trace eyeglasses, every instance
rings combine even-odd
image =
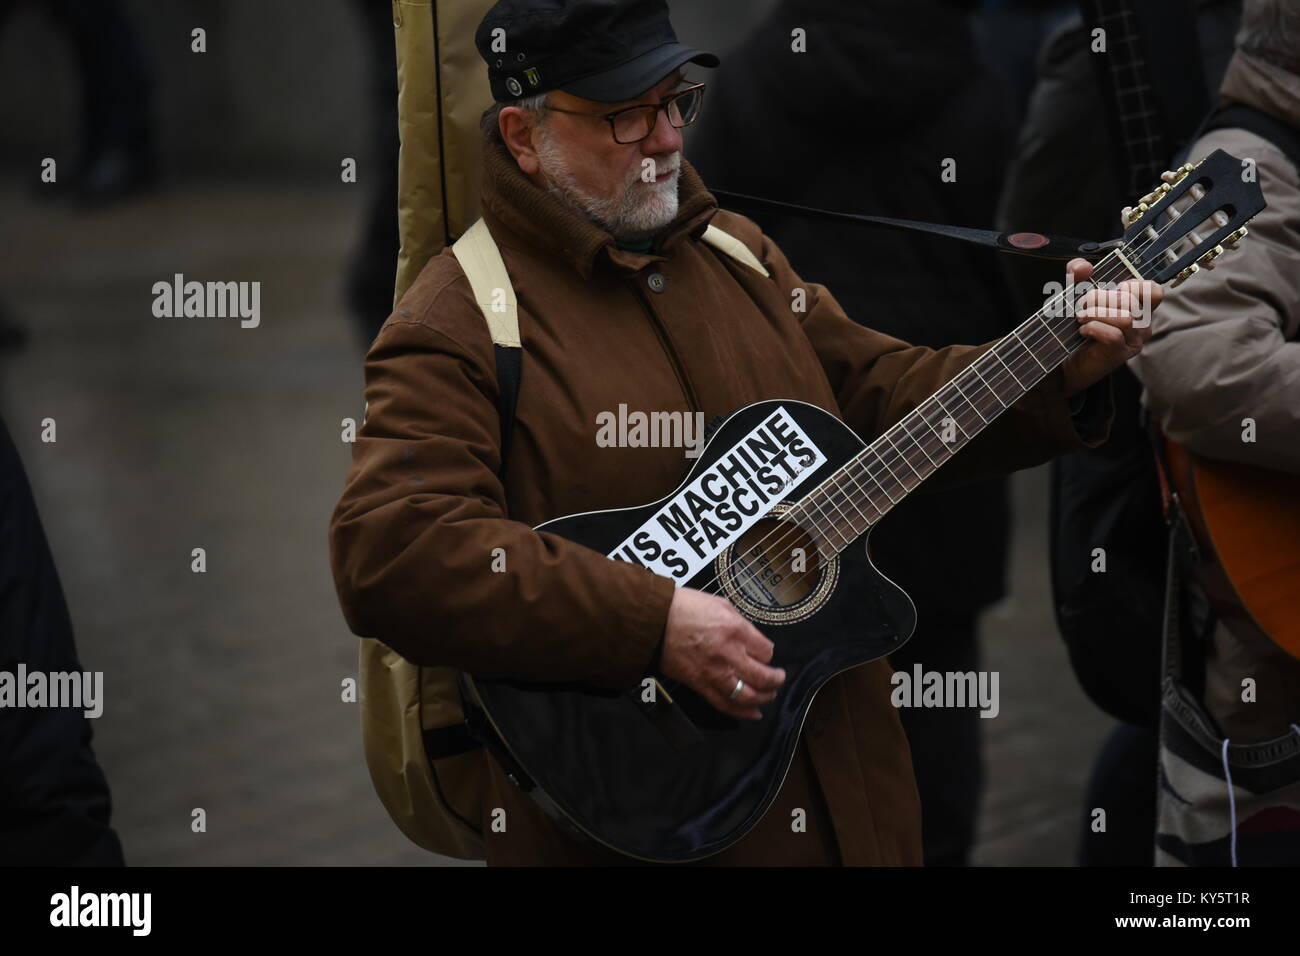
[[[632,144],[645,139],[652,133],[660,111],[665,112],[671,125],[679,129],[689,126],[699,118],[706,84],[700,83],[668,95],[657,105],[642,105],[629,107],[607,114],[599,114],[558,108],[547,104],[546,108],[552,111],[596,118],[602,118],[609,122],[615,142],[621,144]]]

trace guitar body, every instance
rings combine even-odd
[[[575,687],[468,679],[473,696],[512,757],[562,815],[596,841],[631,857],[662,862],[688,861],[715,854],[738,840],[760,819],[778,793],[790,765],[805,716],[817,691],[835,674],[893,652],[912,635],[916,610],[907,595],[872,566],[863,536],[840,550],[840,540],[828,549],[815,528],[780,521],[778,516],[863,450],[864,443],[836,417],[815,406],[793,401],[766,401],[747,406],[732,414],[713,434],[679,489],[660,501],[639,507],[566,516],[537,527],[608,554],[649,523],[700,476],[720,494],[717,466],[746,460],[732,456],[748,441],[756,459],[762,449],[753,436],[781,437],[782,412],[797,425],[806,462],[809,443],[818,454],[817,463],[801,473],[797,486],[773,493],[751,526],[705,548],[710,557],[680,585],[726,596],[776,645],[771,666],[784,668],[787,676],[775,700],[763,707],[764,720],[738,720],[722,714],[691,690],[656,674],[655,703],[646,704],[642,693],[612,694]],[[756,485],[731,501],[751,509],[784,472],[775,464]],[[733,469],[737,484],[749,484]]]
[[[1300,621],[1296,595],[1300,593],[1300,478],[1285,473],[1232,462],[1202,458],[1166,438],[1165,445],[1173,485],[1178,492],[1203,556],[1201,580],[1219,616],[1229,623],[1239,622],[1255,627],[1292,656],[1300,659]]]

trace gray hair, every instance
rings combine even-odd
[[[1293,0],[1244,0],[1240,29],[1236,37],[1236,45],[1242,51],[1294,72],[1300,72],[1300,5]]]
[[[482,116],[480,124],[481,132],[487,139],[500,145],[504,145],[500,132],[499,117],[502,109],[508,107],[517,107],[532,115],[539,123],[547,107],[545,93],[542,93],[516,100],[503,102],[499,101],[494,103]]]

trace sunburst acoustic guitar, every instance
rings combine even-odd
[[[1168,481],[1189,524],[1199,552],[1196,575],[1219,618],[1230,627],[1250,629],[1268,638],[1292,656],[1300,659],[1300,616],[1295,608],[1300,587],[1300,476],[1250,465],[1203,457],[1164,437],[1163,442]]]

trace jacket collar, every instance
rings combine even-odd
[[[676,217],[658,234],[649,253],[638,253],[616,248],[614,236],[572,210],[527,177],[504,146],[490,141],[484,143],[480,207],[490,226],[501,226],[533,249],[562,256],[584,279],[590,276],[598,261],[604,259],[621,272],[635,272],[651,263],[668,258],[678,243],[688,236],[699,238],[717,209],[717,203],[694,168],[683,158],[678,186],[679,208]],[[493,230],[500,242],[499,230]]]

